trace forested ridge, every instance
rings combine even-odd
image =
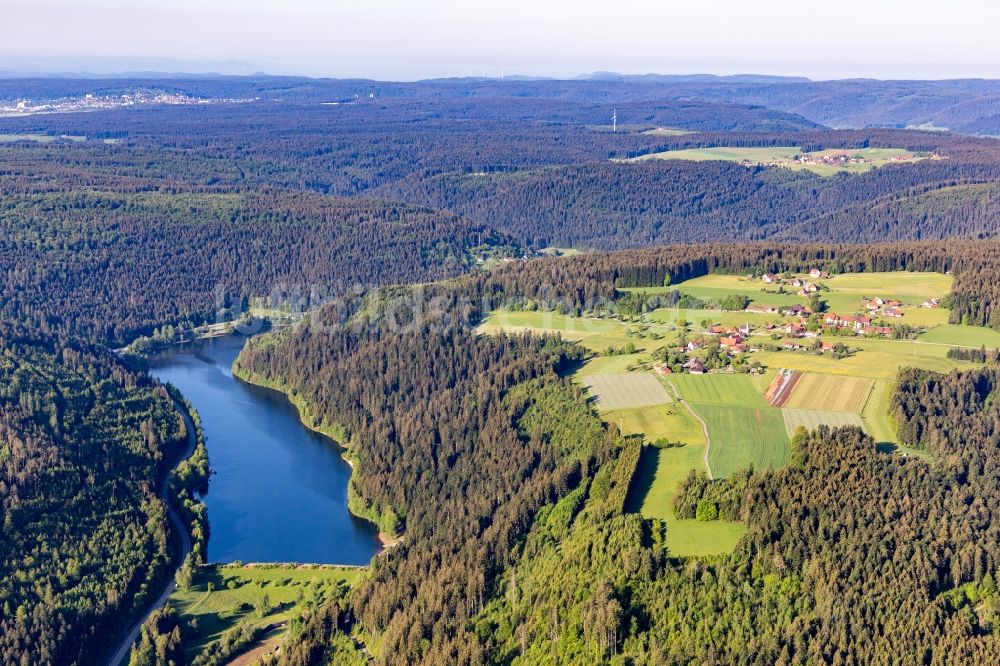
[[[623,75],[604,72],[591,77],[566,80],[495,79],[474,77],[413,82],[390,82],[360,79],[316,79],[282,76],[262,76],[183,79],[174,78],[88,79],[81,80],[52,78],[0,80],[0,99],[7,101],[23,99],[57,99],[88,94],[117,95],[139,89],[182,93],[200,99],[219,98],[258,99],[270,102],[349,102],[360,99],[420,101],[453,99],[494,103],[498,99],[516,99],[520,106],[539,101],[584,107],[616,105],[623,113],[623,122],[633,122],[632,115],[642,118],[643,110],[652,105],[694,108],[700,113],[689,119],[679,113],[669,126],[691,129],[734,129],[754,122],[763,127],[811,127],[818,123],[836,127],[898,127],[928,125],[968,134],[997,135],[995,110],[1000,90],[997,81],[980,79],[915,81],[859,79],[840,81],[813,81],[802,77],[681,75]]]
[[[127,192],[76,189],[64,192],[6,195],[0,209],[0,263],[3,267],[0,310],[5,320],[27,324],[38,330],[121,344],[164,323],[215,321],[242,310],[251,296],[305,302],[384,281],[415,282],[466,272],[472,262],[469,247],[503,243],[497,235],[479,225],[468,225],[453,215],[368,201],[335,199],[305,192],[261,192],[237,194],[147,191]]]
[[[858,244],[755,243],[664,246],[557,258],[545,258],[503,266],[461,284],[473,313],[481,316],[498,307],[560,310],[578,315],[604,311],[617,311],[623,307],[653,309],[655,300],[623,295],[618,288],[637,287],[658,287],[713,273],[734,274],[773,272],[806,272],[817,267],[832,273],[886,271],[928,271],[954,274],[952,293],[947,297],[950,321],[1000,329],[1000,290],[997,274],[1000,269],[1000,243],[995,240],[972,241],[954,240],[904,243]]]
[[[679,562],[663,544],[664,525],[622,510],[639,448],[599,421],[579,390],[559,375],[584,352],[555,339],[475,336],[472,326],[495,306],[579,313],[650,308],[654,300],[622,294],[622,287],[660,286],[715,272],[907,270],[953,272],[952,321],[1000,328],[1000,245],[996,240],[1000,144],[990,139],[887,129],[829,131],[804,118],[749,104],[660,98],[623,84],[525,82],[509,89],[483,82],[391,85],[264,78],[260,80],[189,83],[200,96],[262,96],[255,102],[0,119],[0,134],[83,135],[85,142],[0,142],[0,498],[4,530],[0,545],[0,662],[92,664],[152,593],[169,557],[165,516],[155,488],[184,435],[167,393],[105,350],[162,326],[232,318],[258,296],[294,308],[334,300],[289,332],[253,339],[235,369],[248,379],[298,393],[320,425],[344,427],[354,465],[350,506],[403,540],[373,563],[372,574],[349,598],[316,610],[280,660],[291,665],[366,658],[354,637],[381,663],[992,663],[997,647],[995,370],[944,377],[906,373],[892,401],[902,439],[932,452],[934,462],[882,456],[859,430],[822,431],[798,438],[793,466],[713,484],[690,478],[677,510],[689,513],[705,500],[749,527],[732,557]],[[611,161],[679,147],[787,145],[816,148],[905,147],[943,158],[830,177],[717,162]],[[622,251],[476,267],[477,258],[516,257],[550,244]],[[645,133],[657,125],[693,130],[677,137]],[[45,95],[60,84],[34,80],[23,89]],[[184,472],[194,483],[207,471],[199,458]],[[606,127],[613,109],[622,114],[618,133]]]
[[[862,174],[829,177],[777,168],[749,167],[729,162],[648,161],[624,164],[607,162],[566,165],[507,173],[419,173],[377,190],[384,196],[458,212],[531,244],[608,249],[670,243],[777,238],[811,241],[867,242],[994,235],[997,230],[991,201],[924,197],[919,214],[901,207],[923,194],[957,186],[999,182],[1000,150],[990,142],[935,137],[909,132],[850,131],[782,135],[760,134],[693,135],[667,138],[669,150],[713,146],[745,146],[794,145],[805,149],[891,146],[940,151],[947,159],[884,167]],[[872,206],[894,199],[898,206]]]
[[[7,664],[95,664],[132,616],[158,595],[170,555],[165,508],[157,495],[158,481],[183,447],[185,432],[164,387],[126,369],[107,351],[43,337],[4,323],[0,327],[0,522],[0,662]]]
[[[599,287],[650,283],[711,267],[816,265],[858,270],[939,269],[964,266],[960,245],[913,244],[908,246],[707,246],[702,257],[691,257],[691,248],[663,248],[523,264],[401,297],[406,306],[383,307],[394,295],[385,291],[345,310],[329,305],[311,322],[284,334],[256,339],[240,356],[237,369],[246,377],[296,390],[317,420],[345,425],[357,480],[354,490],[383,526],[403,530],[403,545],[373,562],[373,575],[351,598],[353,623],[303,634],[281,661],[286,664],[317,663],[319,653],[330,659],[331,638],[353,630],[365,638],[379,663],[915,663],[990,663],[997,651],[997,511],[999,451],[993,434],[992,373],[954,375],[940,384],[966,387],[925,402],[928,375],[904,375],[893,401],[899,422],[913,421],[917,434],[899,432],[905,443],[931,450],[935,462],[882,454],[860,429],[822,430],[796,437],[792,464],[786,469],[741,475],[713,485],[697,474],[688,479],[677,508],[683,514],[701,502],[714,502],[724,517],[744,522],[749,530],[732,555],[691,562],[672,559],[663,542],[664,523],[622,512],[639,445],[620,439],[573,391],[538,373],[523,374],[521,383],[476,363],[448,378],[461,358],[502,355],[516,340],[524,363],[538,364],[549,341],[471,336],[478,311],[464,308],[470,296],[523,299],[549,297],[551,305],[585,304],[588,280]],[[480,476],[481,463],[466,467],[492,446],[470,422],[494,417],[522,433],[522,447],[544,442],[578,454],[584,442],[600,453],[527,504],[516,494],[497,502],[496,471]],[[415,327],[396,319],[432,301],[439,316]],[[518,457],[506,464],[520,470],[521,446],[501,439]],[[536,403],[520,415],[496,407]],[[547,293],[544,283],[565,288]]]
[[[451,307],[438,318],[417,322],[415,333],[397,333],[381,319],[326,332],[320,321],[283,335],[252,339],[237,361],[235,371],[249,380],[293,386],[313,414],[328,425],[336,423],[348,433],[350,454],[356,470],[350,486],[362,513],[376,520],[384,531],[405,532],[403,542],[373,561],[371,575],[354,594],[356,623],[390,663],[482,663],[486,655],[466,624],[491,598],[499,574],[508,566],[536,511],[579,485],[596,464],[612,455],[616,441],[585,408],[581,391],[558,378],[554,369],[581,353],[555,341],[521,337],[477,338]],[[294,663],[318,663],[300,656],[314,653],[308,647],[291,649],[284,660]],[[316,316],[340,318],[328,309]]]

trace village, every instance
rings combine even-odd
[[[851,348],[842,341],[823,339],[833,337],[870,337],[893,338],[912,330],[903,324],[904,303],[899,300],[879,296],[859,298],[857,311],[848,315],[825,310],[825,304],[818,295],[829,288],[817,281],[832,278],[828,272],[815,268],[808,272],[809,281],[803,277],[765,273],[758,278],[765,285],[777,288],[776,294],[794,294],[808,298],[811,306],[796,303],[783,306],[751,303],[743,310],[749,315],[774,315],[779,320],[753,324],[748,320],[744,325],[726,326],[716,323],[708,324],[703,332],[695,333],[684,327],[676,354],[664,349],[662,357],[653,367],[661,376],[682,372],[698,375],[714,370],[738,371],[756,374],[764,371],[763,365],[753,362],[752,355],[760,351],[798,351],[842,358],[852,352]],[[939,308],[939,298],[930,298],[919,305],[923,308]],[[756,280],[757,276],[747,275],[746,280]]]

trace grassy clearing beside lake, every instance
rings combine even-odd
[[[710,443],[709,464],[715,477],[722,478],[752,466],[756,469],[777,468],[787,464],[790,456],[790,441],[780,409],[770,408],[754,408],[723,405],[695,404],[694,408],[708,424]]]
[[[704,445],[689,445],[682,447],[663,449],[647,446],[643,448],[630,493],[627,509],[649,518],[657,518],[666,522],[667,526],[666,542],[671,555],[679,557],[716,555],[731,552],[747,529],[742,524],[723,521],[699,521],[691,519],[679,519],[674,515],[673,500],[681,483],[692,469],[704,470]]]
[[[244,621],[260,626],[284,622],[295,616],[307,601],[317,602],[330,595],[339,586],[354,586],[368,570],[360,568],[312,565],[297,566],[291,565],[211,565],[199,571],[190,589],[176,589],[167,602],[180,613],[183,622],[197,620],[198,636],[184,645],[189,659],[221,638],[222,634]],[[266,596],[273,611],[262,617],[254,610]]]

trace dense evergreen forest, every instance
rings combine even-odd
[[[860,430],[821,431],[799,437],[790,468],[711,484],[696,475],[686,485],[677,510],[689,513],[705,501],[749,529],[733,556],[680,563],[663,544],[664,525],[623,511],[638,445],[601,423],[578,389],[560,376],[583,350],[555,339],[475,336],[472,326],[494,306],[580,313],[652,309],[655,297],[623,296],[619,287],[661,285],[715,272],[900,270],[952,272],[956,279],[947,303],[954,321],[1000,328],[1000,245],[996,242],[1000,143],[991,139],[893,129],[826,130],[811,119],[752,102],[802,82],[742,81],[724,98],[715,81],[458,83],[387,84],[266,78],[212,81],[0,81],[0,99],[116,93],[138,87],[254,101],[0,119],[0,511],[0,660],[4,663],[93,664],[157,589],[169,560],[167,520],[155,489],[186,435],[166,390],[106,351],[159,327],[232,318],[257,297],[299,309],[332,300],[299,328],[254,339],[237,363],[243,377],[302,395],[321,425],[345,427],[355,468],[350,505],[403,541],[373,563],[372,574],[350,597],[316,610],[280,661],[299,665],[366,656],[348,634],[359,635],[380,663],[988,663],[997,654],[995,369],[948,376],[905,374],[892,401],[901,439],[931,451],[941,465],[880,455]],[[720,162],[617,162],[657,151],[710,146],[903,147],[943,158],[831,176]],[[477,264],[522,256],[548,244],[615,251],[564,258]],[[970,108],[968,127],[989,125]],[[695,134],[648,133],[661,125]],[[184,474],[204,478],[204,459]],[[614,108],[620,117],[617,133],[607,127]],[[422,288],[392,287],[442,280]]]
[[[497,234],[449,214],[359,200],[333,199],[307,192],[262,192],[245,193],[83,190],[44,192],[40,186],[31,193],[6,195],[0,215],[0,262],[3,266],[0,310],[5,320],[23,323],[44,332],[65,333],[122,345],[164,323],[215,321],[230,318],[245,307],[248,297],[273,297],[277,305],[288,302],[300,307],[354,287],[391,281],[414,282],[454,275],[470,269],[472,246],[503,244]]]
[[[36,78],[0,81],[0,101],[15,101],[23,98],[49,100],[89,94],[118,95],[136,90],[161,90],[205,99],[218,98],[256,99],[275,101],[347,102],[372,97],[379,100],[494,100],[506,98],[521,100],[556,100],[567,104],[625,109],[652,104],[682,105],[703,111],[686,123],[683,114],[670,125],[687,129],[733,129],[749,119],[771,129],[825,125],[833,127],[902,127],[926,125],[968,134],[997,135],[996,106],[1000,88],[996,80],[973,79],[920,81],[859,79],[839,81],[812,81],[803,77],[682,75],[624,75],[601,73],[573,80],[529,79],[514,76],[501,80],[474,77],[413,82],[388,82],[368,80],[322,80],[292,77],[266,76],[177,79],[162,78],[121,80]]]
[[[351,628],[322,620],[280,659],[285,664],[315,663],[344,631],[353,629],[376,647],[376,663],[874,663],[988,663],[997,650],[997,483],[993,370],[944,378],[918,373],[903,376],[893,400],[904,443],[929,449],[942,464],[883,454],[859,428],[798,435],[790,467],[709,484],[703,475],[691,475],[677,506],[683,516],[701,502],[713,502],[724,517],[744,521],[749,530],[733,555],[692,562],[672,559],[663,542],[664,524],[623,511],[640,447],[602,424],[581,395],[553,374],[580,352],[547,341],[472,336],[477,310],[464,308],[471,296],[526,302],[545,293],[544,283],[566,286],[549,297],[565,306],[616,281],[648,285],[709,266],[790,268],[817,263],[855,270],[939,270],[973,265],[960,246],[918,244],[909,246],[770,247],[708,246],[700,258],[682,247],[534,262],[418,292],[382,291],[350,309],[329,305],[311,322],[282,335],[256,339],[238,359],[238,371],[256,381],[297,391],[318,421],[345,427],[356,466],[355,499],[384,528],[403,533],[403,545],[375,560],[372,577],[352,596]],[[521,454],[536,456],[542,470],[559,470],[560,455],[578,461],[544,485],[519,462]],[[438,315],[413,324],[399,312],[427,312],[432,302]],[[522,370],[497,372],[514,348]],[[507,472],[522,480],[517,493],[506,483]],[[503,450],[505,473],[491,467]]]
[[[158,596],[170,556],[165,508],[157,494],[158,481],[183,448],[184,429],[165,388],[121,366],[108,351],[31,335],[19,327],[3,324],[0,328],[0,552],[0,662],[7,664],[95,664],[133,615]]]

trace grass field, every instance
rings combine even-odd
[[[628,161],[643,161],[653,159],[672,159],[694,161],[711,161],[715,160],[769,164],[797,170],[808,170],[823,176],[829,176],[840,172],[859,173],[890,163],[895,158],[901,158],[909,162],[921,160],[907,150],[890,148],[870,148],[843,150],[829,149],[805,154],[815,158],[828,156],[835,157],[840,155],[859,156],[871,162],[852,164],[804,164],[795,159],[803,153],[799,147],[788,146],[776,147],[722,147],[687,149],[668,151],[639,156]]]
[[[86,141],[86,136],[70,135],[61,136],[33,133],[26,133],[24,134],[0,134],[0,143],[6,143],[20,141],[31,141],[39,143],[50,143],[59,140],[78,142]]]
[[[678,136],[691,134],[695,132],[674,128],[653,128],[642,133],[644,134],[654,136]]]
[[[631,342],[638,350],[647,352],[662,346],[676,335],[668,325],[655,325],[642,332],[639,324],[628,324],[611,320],[560,315],[552,312],[539,312],[496,310],[478,326],[477,331],[482,334],[514,333],[559,334],[563,339],[576,342],[593,351],[602,353],[609,347],[620,348]]]
[[[666,404],[672,402],[672,397],[652,372],[636,372],[621,374],[604,374],[582,377],[583,382],[590,390],[590,394],[595,397],[596,406],[602,410],[614,410]]]
[[[891,380],[902,367],[916,366],[939,372],[947,372],[956,368],[970,368],[972,364],[946,358],[948,346],[941,344],[926,344],[921,341],[824,337],[823,340],[839,341],[862,350],[846,358],[836,359],[829,355],[783,352],[761,352],[754,355],[754,359],[769,367],[782,367],[806,373],[816,373],[886,380]]]
[[[1000,348],[1000,332],[990,328],[983,327],[956,325],[943,325],[928,331],[919,337],[920,341],[925,342],[970,347],[980,347],[985,345],[989,349]]]
[[[318,601],[340,585],[353,586],[368,570],[361,568],[310,565],[298,567],[290,565],[216,565],[203,568],[196,576],[194,586],[185,590],[176,589],[168,601],[180,614],[185,622],[196,619],[198,628],[197,639],[185,643],[189,659],[220,638],[223,633],[235,627],[242,621],[265,625],[283,622],[294,616],[304,603]],[[266,596],[274,611],[260,618],[253,608]]]
[[[755,408],[727,405],[695,404],[694,408],[708,424],[710,441],[709,464],[715,477],[722,478],[752,465],[756,469],[770,467],[777,468],[788,463],[790,452],[790,442],[780,410],[772,408]]]
[[[628,372],[628,368],[640,362],[650,360],[649,355],[644,353],[604,356],[594,356],[587,360],[575,374],[577,378],[588,376],[606,374],[616,374]]]
[[[747,529],[742,524],[723,521],[703,521],[675,518],[672,503],[680,484],[693,468],[704,470],[703,456],[704,445],[689,445],[683,447],[664,449],[644,447],[630,493],[627,508],[646,517],[661,519],[667,523],[666,541],[670,554],[677,557],[706,556],[731,552]]]
[[[612,334],[625,327],[613,321],[590,319],[560,315],[554,312],[540,311],[522,311],[496,310],[480,324],[481,331],[490,333],[501,330],[513,331],[534,330],[542,333],[546,332],[561,333],[564,338],[576,340],[591,336]]]
[[[650,294],[665,293],[675,290],[705,300],[718,300],[734,294],[746,295],[755,304],[782,306],[805,303],[806,299],[793,293],[780,294],[772,293],[777,287],[765,284],[760,280],[749,280],[744,276],[711,274],[664,287],[639,288],[623,290]],[[691,321],[700,321],[704,316],[698,317]]]
[[[784,408],[781,410],[787,434],[790,438],[799,426],[805,427],[809,431],[816,429],[820,425],[826,425],[833,428],[843,426],[856,426],[864,428],[862,417],[855,413]]]
[[[645,315],[645,321],[676,327],[681,320],[687,321],[692,330],[698,331],[703,329],[702,322],[710,324],[720,324],[727,327],[739,327],[748,323],[752,326],[760,326],[770,323],[778,323],[792,319],[778,314],[756,313],[750,313],[742,311],[728,311],[701,309],[660,308]]]
[[[917,306],[931,297],[942,298],[951,291],[953,280],[952,276],[939,273],[895,271],[889,272],[857,273],[837,275],[822,281],[831,290],[822,294],[822,298],[827,301],[829,310],[843,314],[857,311],[863,297],[898,300],[906,305]],[[939,308],[925,312],[948,312]],[[904,320],[913,313],[908,310]],[[922,315],[916,314],[914,319]]]
[[[815,374],[803,374],[797,383],[783,406],[787,408],[823,411],[860,412],[872,387],[872,380],[862,378]]]
[[[685,375],[672,375],[667,381],[675,386],[683,398],[689,402],[696,403],[757,407],[767,407],[762,391],[750,375],[738,374],[721,374]]]
[[[861,412],[861,417],[867,432],[879,443],[896,443],[898,440],[894,426],[888,412],[894,385],[891,381],[876,381]]]
[[[618,425],[626,435],[643,434],[648,443],[663,437],[672,442],[681,442],[694,445],[705,445],[704,431],[701,425],[684,406],[675,402],[670,404],[657,406],[614,410],[602,412],[602,420]]]
[[[943,308],[918,308],[919,304],[932,297],[942,298],[951,291],[953,276],[938,273],[897,271],[838,275],[821,281],[830,289],[821,293],[821,298],[827,302],[829,311],[848,314],[858,311],[863,297],[899,300],[905,304],[903,321],[914,326],[935,326],[947,323],[948,311]],[[639,288],[623,290],[652,294],[668,292],[675,289],[703,300],[718,300],[731,295],[744,295],[755,304],[781,306],[806,303],[808,299],[795,293],[772,293],[778,287],[764,284],[761,280],[748,280],[745,276],[713,274],[689,280],[665,287]],[[692,322],[699,322],[704,318],[712,319],[711,311],[661,309],[647,315],[648,320],[673,324],[680,315]],[[745,322],[749,315],[751,325],[781,319],[775,315],[749,314],[741,315],[733,313],[723,325],[734,325]]]

